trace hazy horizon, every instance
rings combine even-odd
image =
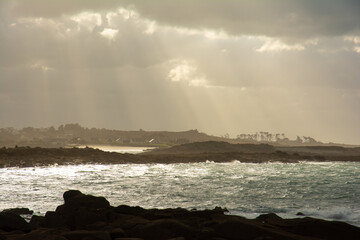
[[[183,131],[195,129],[208,134],[220,136],[228,133],[232,138],[238,134],[265,131],[273,133],[284,133],[290,137],[298,136],[310,136],[320,141],[360,145],[360,2],[351,0],[285,1],[181,0],[166,1],[114,0],[97,1],[91,0],[65,1],[45,0],[1,0],[0,5],[0,127],[47,127],[78,122],[81,126],[122,130],[173,131]]]

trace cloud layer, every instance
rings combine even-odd
[[[121,7],[132,9],[140,13],[143,17],[154,20],[159,23],[171,26],[180,26],[193,29],[209,29],[222,30],[232,35],[262,35],[294,40],[323,37],[331,37],[349,34],[358,34],[360,30],[360,3],[355,0],[319,0],[315,1],[309,0],[289,0],[285,2],[280,0],[267,1],[257,0],[250,1],[246,0],[235,1],[231,0],[201,0],[197,1],[187,0],[174,0],[170,1],[162,0],[143,1],[139,0],[106,0],[101,2],[93,0],[64,1],[48,0],[34,0],[30,1],[22,0],[9,1],[4,0],[3,5],[10,6],[12,12],[17,16],[54,18],[63,15],[70,15],[85,11],[107,11]]]
[[[171,1],[154,0],[150,1],[102,1],[2,0],[0,6],[0,126],[28,126],[57,125],[69,122],[78,122],[84,125],[122,129],[182,130],[195,128],[213,134],[229,133],[233,136],[239,133],[249,133],[257,131],[283,132],[295,135],[310,135],[325,141],[360,143],[358,123],[360,119],[360,67],[360,4],[356,1],[259,1],[208,0],[204,1],[175,0]]]

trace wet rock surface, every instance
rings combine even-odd
[[[140,207],[132,207],[124,205],[116,207],[111,206],[105,198],[84,194],[76,190],[71,190],[64,193],[64,204],[60,206],[54,211],[49,211],[43,216],[33,215],[29,223],[17,214],[13,212],[0,212],[0,240],[7,239],[39,239],[62,240],[141,240],[231,240],[278,239],[309,240],[324,239],[337,240],[342,239],[351,240],[360,239],[360,228],[342,222],[321,220],[307,217],[292,219],[284,219],[272,213],[262,215],[254,219],[247,219],[240,216],[226,215],[227,210],[219,207],[212,210],[188,210],[180,208],[170,209],[144,209]]]

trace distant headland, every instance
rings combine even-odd
[[[67,124],[56,127],[39,128],[27,127],[21,129],[11,128],[0,128],[0,147],[28,146],[33,147],[53,148],[74,146],[87,145],[133,146],[162,147],[167,147],[176,145],[196,142],[215,141],[227,142],[234,144],[267,144],[277,146],[331,146],[356,147],[356,146],[334,143],[325,143],[318,141],[311,137],[303,136],[298,136],[293,141],[284,134],[264,132],[259,132],[252,134],[239,134],[234,138],[230,138],[228,134],[221,136],[214,136],[203,133],[195,129],[186,131],[175,132],[165,131],[146,131],[141,129],[136,131],[128,131],[93,128],[87,128],[76,124]]]
[[[290,140],[283,134],[271,134],[267,132],[262,132],[254,134],[241,134],[236,138],[211,136],[196,130],[192,130],[180,132],[154,131],[145,131],[141,129],[137,131],[126,131],[90,128],[85,128],[77,124],[66,124],[58,127],[40,128],[27,127],[22,129],[8,128],[0,128],[0,167],[7,167],[18,166],[22,167],[44,165],[61,164],[79,164],[98,163],[102,164],[149,163],[186,163],[211,161],[216,162],[228,162],[235,161],[256,163],[271,162],[283,162],[287,163],[305,161],[360,161],[360,147],[340,144],[322,143],[310,137],[298,137],[294,140]],[[154,148],[141,154],[118,153],[102,151],[94,148],[83,146],[95,146],[93,145],[115,147],[126,146],[149,147]]]
[[[297,146],[290,147],[278,146],[274,146],[266,144],[232,144],[227,142],[207,141],[205,142],[197,142],[184,144],[166,148],[160,148],[152,150],[139,154],[107,152],[97,149],[87,147],[83,148],[71,147],[73,148],[60,148],[20,147],[8,148],[4,147],[0,149],[0,167],[28,167],[50,165],[57,164],[61,165],[74,164],[132,164],[161,163],[165,164],[176,163],[190,163],[211,161],[214,162],[228,162],[235,161],[251,163],[277,162],[290,163],[296,163],[302,161],[360,161],[360,148],[352,148],[325,146]]]

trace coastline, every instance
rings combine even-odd
[[[205,143],[205,148],[199,150],[198,143],[187,146],[180,151],[174,147],[169,149],[148,151],[136,154],[102,151],[102,150],[85,147],[86,148],[43,148],[37,147],[33,148],[29,147],[0,148],[0,168],[9,167],[28,167],[54,165],[98,164],[139,164],[160,163],[164,164],[185,163],[205,162],[209,161],[218,163],[236,161],[247,163],[262,163],[271,162],[294,163],[307,161],[318,162],[330,162],[334,161],[349,162],[360,162],[360,152],[358,149],[347,152],[342,149],[335,153],[326,149],[322,151],[303,148],[299,150],[290,149],[288,152],[285,147],[280,151],[275,148],[271,148],[257,145],[250,145],[240,148],[229,145],[231,148],[222,147],[217,149],[213,143]]]
[[[272,213],[261,215],[255,219],[247,219],[243,217],[224,214],[228,211],[218,206],[212,210],[188,210],[180,208],[164,209],[144,209],[140,207],[133,207],[122,205],[115,207],[111,206],[105,198],[84,194],[77,190],[70,190],[63,193],[64,204],[57,207],[55,211],[49,211],[43,216],[32,215],[28,224],[19,214],[24,213],[24,209],[16,209],[0,212],[0,239],[59,239],[63,240],[84,239],[112,240],[116,239],[149,240],[181,240],[186,239],[203,240],[268,239],[291,239],[295,240],[340,239],[354,240],[360,238],[360,228],[343,222],[335,221],[329,221],[307,217],[301,217],[293,219],[284,219]]]

